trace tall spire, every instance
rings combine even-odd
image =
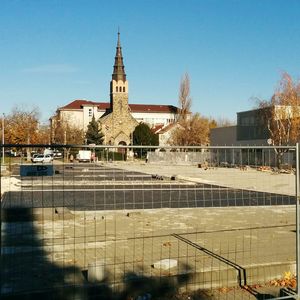
[[[121,48],[120,41],[120,31],[118,26],[118,38],[117,47]]]
[[[120,33],[118,28],[118,38],[116,50],[115,61],[113,70],[112,79],[117,81],[121,80],[124,82],[126,81],[125,66],[124,68],[122,53],[122,49],[120,41]]]

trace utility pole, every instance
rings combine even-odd
[[[5,144],[4,129],[4,123],[5,115],[3,112],[2,125],[2,146],[3,144],[2,149],[2,158],[1,162],[2,160],[2,165],[4,165],[5,155],[4,142]]]

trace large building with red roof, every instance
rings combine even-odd
[[[110,84],[110,102],[97,102],[84,99],[77,99],[58,109],[56,115],[50,119],[52,129],[59,122],[68,122],[69,125],[82,129],[86,131],[89,124],[93,117],[99,121],[99,125],[104,135],[104,144],[119,145],[130,145],[132,138],[132,134],[136,126],[141,122],[147,123],[151,128],[156,127],[164,128],[175,122],[178,112],[178,108],[174,106],[170,105],[138,104],[128,104],[128,82],[126,78],[125,70],[120,42],[120,35],[118,32],[118,40],[116,49],[115,62],[112,77]]]

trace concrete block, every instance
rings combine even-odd
[[[95,283],[103,281],[105,278],[105,272],[104,265],[104,261],[96,261],[88,264],[88,272],[87,277],[89,282],[91,283]]]
[[[166,270],[176,267],[177,267],[178,262],[176,261],[178,260],[172,259],[164,259],[159,261],[158,261],[153,264],[153,266],[155,269],[159,269]]]

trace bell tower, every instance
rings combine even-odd
[[[113,69],[112,79],[110,83],[110,101],[111,111],[118,113],[122,113],[124,110],[128,110],[128,83],[126,79],[125,68],[123,62],[122,49],[120,41],[120,32],[118,32],[118,37],[116,51],[115,60],[114,64]]]

